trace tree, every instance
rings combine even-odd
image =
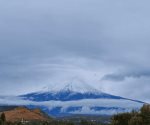
[[[145,125],[150,125],[150,105],[146,104],[141,108],[141,116],[143,120],[144,124]]]
[[[2,113],[0,117],[0,123],[1,125],[5,125],[6,121],[6,118],[4,113]]]
[[[1,115],[1,119],[4,123],[6,120],[6,118],[4,113],[2,113]]]
[[[144,125],[143,122],[143,120],[141,116],[135,116],[131,118],[128,124],[129,125]]]
[[[124,113],[120,114],[114,115],[112,119],[112,123],[110,124],[115,125],[128,125],[128,123],[132,116],[131,113]]]
[[[82,119],[80,123],[80,125],[91,125],[89,124],[91,123],[86,120]]]

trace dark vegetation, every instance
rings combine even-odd
[[[150,125],[150,105],[146,104],[139,110],[141,111],[133,111],[129,113],[125,113],[117,114],[113,116],[112,115],[111,121],[108,120],[107,122],[105,121],[104,120],[102,124],[99,120],[93,120],[87,117],[83,117],[77,118],[70,117],[69,119],[65,118],[59,119],[51,119],[48,121],[25,121],[11,122],[6,121],[6,118],[4,113],[1,113],[0,118],[0,125]]]
[[[0,125],[5,125],[6,121],[6,118],[4,113],[2,113],[0,117]]]
[[[130,113],[126,113],[118,114],[113,116],[112,119],[111,125],[150,125],[150,105],[146,104],[140,109],[140,110],[139,112],[135,111],[133,111]]]

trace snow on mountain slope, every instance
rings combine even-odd
[[[45,87],[40,91],[41,93],[46,92],[56,92],[65,91],[69,91],[81,93],[89,93],[90,92],[97,93],[95,92],[99,93],[102,91],[98,90],[91,86],[87,84],[86,84],[83,82],[79,80],[72,80],[74,81],[70,81],[62,84],[62,86],[58,85],[53,86],[55,87],[47,86]]]
[[[62,91],[69,91],[83,93],[98,93],[100,92],[87,84],[76,82],[78,83],[70,83],[66,85],[63,89],[60,90]]]
[[[70,101],[74,100],[89,99],[103,98],[116,99],[124,99],[121,97],[112,95],[105,93],[102,92],[94,88],[87,84],[79,83],[81,82],[78,82],[74,83],[70,83],[63,86],[65,87],[61,88],[59,86],[53,87],[55,88],[46,87],[43,89],[42,90],[42,91],[31,93],[24,95],[20,96],[23,97],[25,99],[35,101],[41,102],[42,101],[58,100],[61,101]]]

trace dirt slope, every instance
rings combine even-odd
[[[9,121],[13,122],[17,121],[21,121],[22,119],[26,121],[35,121],[33,120],[40,121],[45,121],[49,120],[48,117],[47,117],[39,110],[38,109],[34,110],[30,110],[24,107],[18,107],[12,110],[6,111],[4,112],[6,117],[6,120]]]

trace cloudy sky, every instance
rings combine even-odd
[[[150,18],[149,14],[150,10],[150,4],[149,0],[68,0],[0,0],[0,89],[0,95],[15,95],[29,92],[39,90],[43,87],[48,85],[50,86],[53,84],[61,86],[61,83],[68,81],[69,82],[75,79],[77,79],[89,84],[105,92],[129,98],[150,102],[150,52]]]

